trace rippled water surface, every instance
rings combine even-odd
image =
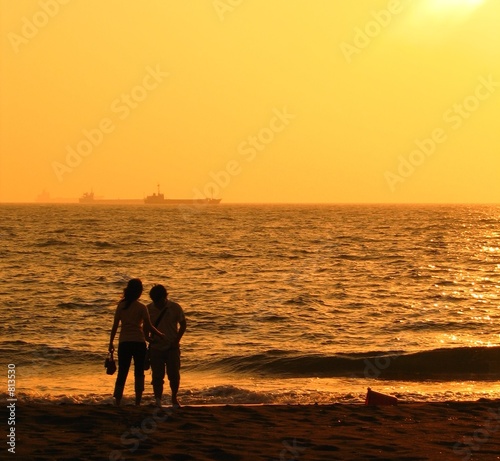
[[[141,277],[146,289],[142,301],[148,302],[147,292],[154,283],[167,284],[171,298],[182,304],[188,319],[188,330],[183,341],[183,398],[191,402],[236,401],[330,401],[338,399],[358,400],[368,385],[393,392],[404,398],[429,399],[450,395],[454,397],[498,396],[500,330],[498,296],[500,284],[500,206],[229,205],[211,207],[42,205],[2,205],[0,211],[2,293],[4,320],[0,326],[3,351],[1,364],[16,363],[19,391],[30,397],[39,396],[107,399],[112,391],[114,377],[106,377],[102,364],[105,357],[114,308],[129,277]]]

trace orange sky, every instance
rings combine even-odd
[[[44,189],[54,197],[76,198],[89,189],[106,198],[140,198],[155,191],[158,182],[166,196],[188,198],[213,192],[227,202],[500,202],[500,31],[500,2],[496,0],[188,0],[0,0],[2,41],[0,87],[0,202],[33,201]]]

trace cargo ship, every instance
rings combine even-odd
[[[157,192],[144,198],[144,204],[152,204],[175,205],[216,205],[220,203],[221,199],[212,198],[188,199],[169,199],[165,198],[163,193],[160,192],[160,186],[158,183],[157,188]]]

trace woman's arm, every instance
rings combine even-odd
[[[116,311],[113,324],[110,336],[110,340],[109,347],[108,349],[111,354],[114,350],[113,342],[119,325],[120,320],[119,315],[118,306]]]

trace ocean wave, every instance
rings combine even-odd
[[[480,375],[497,378],[495,364],[500,362],[493,352],[474,349],[476,357],[463,359],[471,350],[423,353],[435,348],[500,343],[495,327],[500,321],[497,286],[500,282],[499,251],[481,252],[482,247],[494,249],[500,246],[496,230],[490,225],[482,226],[478,219],[490,215],[497,221],[497,208],[345,206],[229,206],[198,213],[196,219],[171,225],[178,211],[139,207],[86,208],[54,205],[50,209],[34,206],[4,207],[3,234],[12,231],[16,238],[5,240],[3,265],[5,274],[4,338],[21,339],[34,343],[10,343],[7,357],[17,363],[31,364],[37,356],[45,360],[38,369],[46,375],[74,370],[102,373],[104,357],[83,351],[105,351],[115,305],[130,277],[141,277],[146,287],[141,300],[149,303],[148,290],[152,282],[164,283],[185,309],[189,328],[183,342],[183,367],[206,367],[211,374],[226,381],[226,369],[236,377],[277,376],[276,382],[288,382],[281,377],[326,377],[330,383],[351,376],[412,379]],[[59,388],[79,392],[92,392],[75,380],[63,382]],[[131,218],[146,230],[130,234],[122,224]],[[57,340],[56,331],[72,332],[69,338]],[[287,349],[283,354],[258,352],[278,348]],[[312,355],[299,352],[302,347],[314,347]],[[36,342],[61,347],[53,350]],[[363,354],[337,354],[346,350]],[[437,256],[427,254],[429,250],[437,250]],[[440,241],[448,245],[446,250],[441,249]]]
[[[248,356],[235,356],[223,358],[210,365],[229,373],[254,374],[277,377],[340,377],[412,380],[436,379],[440,380],[471,379],[498,379],[500,375],[500,347],[460,347],[454,348],[437,349],[412,353],[396,352],[369,352],[361,354],[339,354],[333,355],[313,354],[303,355],[274,350]]]
[[[105,353],[96,353],[88,351],[75,349],[70,347],[59,347],[46,344],[34,344],[29,342],[17,340],[18,341],[0,341],[0,347],[9,359],[10,362],[22,367],[43,365],[44,367],[79,364],[87,364],[89,365],[101,362],[104,363]]]
[[[433,331],[444,332],[450,332],[455,333],[458,331],[469,330],[473,328],[481,329],[485,324],[485,322],[472,321],[468,319],[461,321],[438,321],[428,320],[408,321],[405,319],[400,320],[395,320],[390,329],[395,333],[404,332],[413,332],[415,333],[423,331],[428,333]]]
[[[72,243],[66,240],[57,239],[53,238],[54,239],[49,239],[41,242],[35,243],[34,246],[39,247],[64,246],[69,245]]]
[[[119,245],[106,241],[98,241],[100,240],[93,242],[94,246],[98,247],[99,248],[113,248],[118,246]]]
[[[55,229],[51,229],[50,231],[47,232],[50,234],[65,234],[67,237],[69,230],[70,229],[64,228],[59,228]]]
[[[463,296],[456,294],[452,294],[442,293],[440,294],[430,295],[428,298],[432,300],[436,300],[453,302],[457,302],[466,301],[470,300],[470,296]]]
[[[270,315],[266,315],[261,318],[262,321],[267,322],[272,322],[270,323],[277,322],[282,322],[287,321],[290,319],[288,317],[281,315],[272,314]]]
[[[321,299],[308,295],[300,295],[291,299],[284,301],[284,304],[301,305],[320,305],[324,306],[325,302]]]
[[[69,302],[62,302],[57,305],[57,308],[68,309],[72,309],[87,308],[90,306],[85,303]]]
[[[364,399],[364,394],[334,394],[322,391],[292,391],[288,390],[274,391],[267,390],[257,391],[233,385],[218,385],[201,388],[182,389],[182,402],[183,406],[194,405],[208,406],[219,405],[260,405],[265,404],[269,405],[284,404],[305,404],[320,403],[327,404],[336,401],[346,403],[361,403]],[[114,399],[110,393],[64,394],[52,394],[33,391],[21,392],[16,394],[17,402],[21,404],[53,404],[57,405],[72,404],[103,405],[114,405]],[[146,406],[154,404],[154,396],[144,394],[141,405]],[[0,393],[0,399],[6,400],[10,396],[5,393]]]
[[[76,310],[80,309],[89,310],[93,310],[97,308],[109,307],[111,305],[115,305],[108,299],[98,299],[87,302],[62,302],[57,304],[57,308],[61,309]]]
[[[364,403],[366,394],[366,387],[356,385],[354,390],[330,391],[314,389],[262,389],[257,391],[241,386],[223,384],[214,386],[198,388],[182,388],[180,396],[183,406],[248,405],[304,405],[319,404],[323,405],[336,404],[354,404],[358,405]],[[30,390],[26,392],[17,392],[15,397],[18,404],[65,405],[71,404],[100,405],[115,405],[111,392],[99,393],[49,393]],[[469,401],[494,402],[498,394],[485,391],[472,391],[460,388],[460,390],[435,390],[424,394],[418,390],[410,389],[400,390],[393,388],[385,391],[404,403],[418,402]],[[141,403],[142,407],[155,405],[153,393],[145,392]],[[133,405],[132,398],[125,396],[123,405]],[[11,396],[4,392],[0,394],[0,399],[7,401]]]
[[[228,403],[272,403],[272,396],[263,392],[257,392],[231,385],[218,385],[198,390],[198,398],[205,403],[211,403],[221,401]],[[194,394],[192,390],[190,394]]]

